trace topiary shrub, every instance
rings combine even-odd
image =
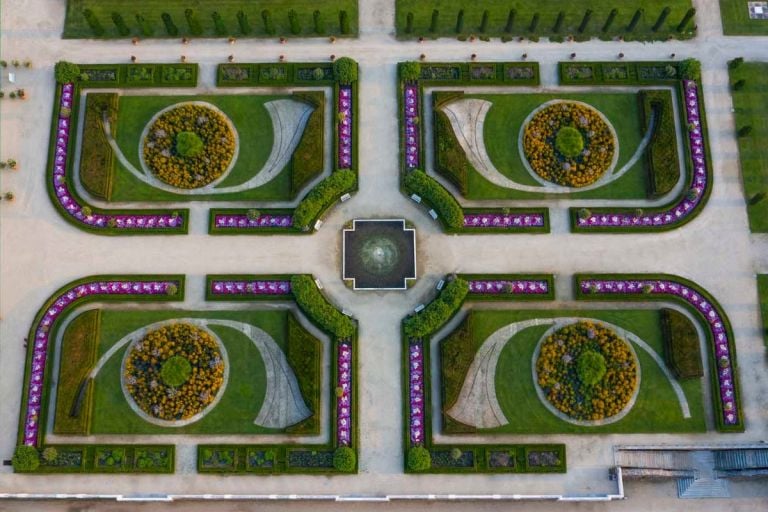
[[[348,473],[354,472],[356,465],[356,452],[348,446],[341,446],[335,450],[333,457],[333,465],[336,470]]]
[[[584,148],[584,140],[579,130],[571,126],[567,126],[560,129],[557,133],[555,140],[555,145],[558,151],[567,157],[574,157],[580,154]]]
[[[404,179],[404,185],[408,192],[416,194],[423,198],[436,209],[449,228],[456,229],[463,227],[463,221],[464,217],[462,208],[450,192],[444,188],[441,184],[420,170],[416,169],[406,175]]]
[[[130,30],[126,24],[121,14],[117,12],[113,12],[111,15],[112,20],[121,36],[127,36],[130,34]]]
[[[178,28],[173,21],[171,15],[168,13],[162,13],[161,18],[165,26],[166,31],[169,36],[175,37],[179,34]]]
[[[614,8],[610,12],[608,18],[607,18],[605,23],[602,28],[602,32],[606,32],[609,30],[615,19],[618,14],[618,10]]]
[[[577,363],[577,374],[580,381],[587,386],[592,386],[600,381],[606,373],[606,366],[605,359],[600,353],[590,350],[585,350],[579,357]]]
[[[176,135],[176,152],[183,157],[194,157],[198,155],[202,152],[204,146],[203,142],[197,134],[187,131],[182,131]]]
[[[67,61],[60,61],[56,63],[54,70],[56,82],[63,84],[75,82],[80,76],[80,69],[78,65]]]
[[[407,337],[412,338],[421,338],[433,332],[446,323],[461,306],[469,290],[468,282],[462,279],[454,279],[445,286],[438,297],[425,307],[422,311],[407,318],[404,322],[404,331]]]
[[[211,17],[214,23],[215,31],[216,35],[221,36],[225,36],[228,32],[225,24],[221,15],[216,11],[211,12]]]
[[[694,59],[684,59],[680,64],[679,68],[680,74],[682,79],[687,80],[701,80],[701,64],[698,60]]]
[[[311,190],[307,194],[297,206],[294,211],[293,218],[294,226],[306,230],[323,211],[339,199],[342,194],[351,192],[355,189],[357,182],[357,176],[355,172],[350,170],[342,170],[334,172],[328,177],[323,180]]]
[[[34,472],[40,465],[40,456],[36,446],[18,445],[12,458],[12,465],[15,472]]]
[[[301,26],[298,17],[298,15],[294,9],[290,9],[288,13],[288,18],[290,30],[291,34],[295,35],[299,35],[301,32]]]
[[[265,33],[269,35],[275,35],[275,30],[274,26],[272,22],[270,10],[265,9],[261,11],[261,15],[263,22]]]
[[[652,32],[657,32],[661,27],[665,21],[671,11],[670,7],[665,7],[661,12],[658,19],[652,27]]]
[[[184,13],[187,22],[191,33],[196,36],[202,35],[203,31],[202,26],[194,11],[191,9],[186,9]]]
[[[99,37],[104,35],[105,31],[99,20],[95,14],[91,9],[86,9],[82,12],[88,24],[92,31],[95,36]]]
[[[416,81],[420,78],[421,74],[421,64],[417,61],[409,61],[401,64],[400,69],[400,75],[402,80],[410,82]]]
[[[342,57],[333,62],[333,66],[334,76],[336,80],[345,85],[351,84],[353,82],[357,81],[358,77],[358,66],[356,61],[348,57]]]
[[[321,13],[318,9],[313,12],[313,20],[314,32],[319,35],[325,34],[325,24]]]
[[[42,453],[42,459],[48,463],[52,463],[56,461],[58,457],[58,452],[56,448],[52,446],[49,446],[44,449]]]
[[[182,385],[189,379],[192,369],[190,362],[185,357],[174,355],[166,360],[162,365],[160,375],[165,384],[172,387],[177,387]]]
[[[346,35],[350,33],[350,27],[349,18],[348,14],[346,10],[339,11],[339,20],[340,30],[341,34]]]
[[[431,466],[431,456],[429,451],[425,448],[420,446],[416,446],[409,449],[407,456],[407,467],[412,471],[427,471]]]
[[[340,312],[326,300],[311,277],[307,275],[294,275],[291,279],[291,289],[297,304],[307,316],[323,329],[339,339],[350,338],[354,333],[356,329],[354,322],[348,317]]]

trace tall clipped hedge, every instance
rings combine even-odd
[[[352,337],[356,328],[353,321],[329,303],[319,290],[311,277],[307,275],[294,275],[291,280],[292,291],[297,303],[304,313],[324,330],[330,333],[335,337],[340,339]]]
[[[404,325],[404,330],[407,337],[412,338],[421,338],[433,332],[449,320],[460,307],[464,300],[469,290],[468,281],[458,278],[446,284],[440,295],[420,312],[406,319]]]
[[[350,170],[340,170],[333,173],[319,183],[311,190],[307,194],[297,206],[294,212],[293,219],[294,225],[301,229],[308,229],[313,221],[327,208],[340,198],[341,195],[351,192],[355,189],[357,181],[357,176],[355,172]]]
[[[463,227],[463,210],[451,193],[447,190],[438,182],[429,176],[423,171],[416,169],[407,174],[404,179],[404,186],[411,193],[417,194],[423,198],[436,209],[439,215],[450,228],[458,229]]]
[[[335,78],[342,84],[347,85],[358,80],[358,66],[356,61],[348,57],[342,57],[333,62],[333,69]]]

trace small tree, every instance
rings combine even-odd
[[[760,191],[750,197],[749,202],[750,205],[755,205],[761,202],[765,199],[768,194],[766,191]]]
[[[701,80],[701,65],[699,61],[695,59],[686,59],[681,62],[679,67],[680,71],[681,78],[685,80]]]
[[[630,32],[634,31],[634,30],[639,22],[644,12],[644,9],[640,8],[638,9],[637,9],[632,18],[630,21],[629,25],[627,27],[627,31]]]
[[[347,85],[358,80],[358,67],[356,62],[352,59],[348,57],[342,57],[333,62],[334,77],[342,84]]]
[[[735,69],[739,67],[744,62],[744,58],[742,57],[738,57],[731,60],[728,64],[730,69]]]
[[[104,35],[105,31],[98,18],[95,14],[91,9],[86,9],[82,12],[88,24],[92,31],[95,36],[100,37]]]
[[[514,9],[510,9],[509,11],[507,20],[504,31],[508,34],[512,32],[513,30],[515,17],[516,15],[516,10]]]
[[[743,89],[746,83],[745,79],[740,79],[735,82],[734,82],[732,86],[733,90],[737,91]]]
[[[323,35],[325,32],[325,26],[323,18],[321,13],[318,9],[313,12],[313,18],[314,32],[319,35]]]
[[[288,13],[288,18],[290,30],[293,35],[299,35],[301,32],[301,26],[296,11],[292,8]]]
[[[148,37],[152,36],[154,31],[151,24],[145,19],[143,15],[137,14],[135,17],[137,22],[139,25],[141,32],[143,36]]]
[[[583,33],[586,29],[587,25],[588,25],[592,15],[593,11],[589,9],[587,9],[577,30],[579,33]]]
[[[436,33],[438,29],[439,19],[439,10],[435,9],[432,12],[431,21],[429,31],[431,33]]]
[[[218,36],[223,36],[227,35],[228,31],[227,32],[226,26],[221,16],[217,11],[213,11],[211,14],[212,19],[214,23],[215,31]]]
[[[618,10],[614,8],[610,12],[606,21],[602,28],[602,32],[606,32],[609,30],[615,19],[618,14]]]
[[[265,33],[269,35],[275,35],[275,29],[271,17],[271,13],[268,9],[261,10],[261,15],[264,27]]]
[[[173,21],[171,15],[168,13],[162,13],[161,18],[165,26],[166,31],[168,35],[175,37],[179,34],[178,28]]]
[[[696,12],[696,8],[690,8],[686,13],[677,27],[677,32],[683,32],[691,19],[692,19]]]
[[[341,446],[335,450],[333,457],[333,467],[339,471],[349,473],[354,471],[356,466],[356,454],[354,450],[347,446]]]
[[[739,138],[740,137],[745,137],[751,134],[753,129],[751,125],[747,125],[740,128],[737,133]]]
[[[248,35],[252,32],[252,28],[250,25],[247,14],[243,10],[238,11],[236,16],[238,21],[239,28],[242,35]]]
[[[194,11],[194,10],[187,8],[184,13],[186,20],[188,24],[190,32],[194,35],[198,36],[202,35],[203,31],[202,26]]]
[[[401,79],[408,82],[417,81],[421,76],[421,64],[416,61],[410,61],[402,64],[400,70],[401,75]]]
[[[662,25],[663,25],[671,11],[670,7],[665,7],[661,12],[656,22],[652,27],[652,32],[657,32]]]
[[[341,34],[346,35],[350,33],[350,25],[349,18],[348,14],[346,10],[339,11],[339,20],[340,30]]]
[[[410,470],[415,471],[425,471],[431,467],[431,456],[429,451],[425,448],[421,446],[417,446],[409,449],[407,456],[407,465]]]
[[[463,33],[464,29],[464,11],[465,10],[461,9],[458,11],[455,31],[458,35],[459,34]]]
[[[553,27],[553,31],[554,33],[558,33],[561,29],[562,25],[563,24],[565,15],[563,11],[560,11],[557,16],[556,21]]]
[[[40,465],[40,456],[38,451],[34,446],[18,445],[12,458],[12,465],[15,471],[20,472],[31,472],[36,470]]]
[[[52,446],[49,446],[44,449],[42,453],[42,457],[45,462],[50,463],[55,462],[58,457],[58,452],[56,448]]]
[[[56,63],[54,70],[55,72],[55,78],[57,82],[63,84],[76,82],[75,81],[79,78],[81,73],[78,65],[67,61],[60,61]]]
[[[130,34],[130,30],[124,20],[121,14],[117,12],[113,12],[111,15],[112,20],[121,36],[127,36]]]
[[[535,12],[533,16],[531,22],[529,26],[529,32],[536,32],[538,26],[539,20],[540,17],[538,12]]]
[[[483,11],[480,27],[479,25],[479,31],[480,33],[484,33],[487,31],[489,19],[489,12],[487,9]]]
[[[406,22],[405,33],[409,34],[413,32],[413,28],[414,18],[413,12],[408,12],[406,16]]]

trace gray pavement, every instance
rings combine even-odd
[[[0,492],[284,494],[397,494],[462,493],[577,494],[614,492],[607,475],[614,443],[754,442],[768,439],[768,382],[754,274],[768,271],[768,236],[749,234],[740,177],[726,62],[737,55],[750,60],[766,60],[768,38],[722,37],[717,0],[696,0],[699,35],[694,41],[647,44],[592,41],[576,44],[437,41],[396,43],[393,38],[394,0],[361,0],[361,38],[347,41],[294,40],[282,46],[276,41],[241,40],[231,47],[225,40],[195,40],[185,47],[178,41],[102,41],[60,40],[65,3],[60,0],[13,0],[0,6],[2,58],[34,61],[33,70],[18,69],[16,86],[26,88],[28,101],[0,101],[0,156],[19,160],[20,171],[0,173],[0,191],[14,191],[16,202],[0,204],[0,455],[9,459],[15,443],[24,358],[23,340],[39,306],[56,288],[76,278],[95,273],[184,273],[197,282],[206,273],[310,272],[319,278],[335,301],[360,319],[360,382],[361,474],[354,476],[221,477],[197,475],[155,476],[52,476],[41,478],[11,474],[9,467],[0,467]],[[568,445],[569,471],[566,475],[403,476],[399,321],[411,308],[429,298],[439,277],[450,272],[552,272],[558,274],[557,286],[568,287],[571,274],[578,271],[633,272],[670,272],[695,280],[718,298],[733,323],[740,365],[746,433],[725,435],[566,435],[547,438]],[[553,231],[550,235],[445,236],[428,216],[398,192],[398,144],[395,63],[425,54],[429,60],[466,60],[474,52],[480,60],[515,60],[524,52],[541,63],[544,85],[556,83],[556,64],[575,50],[578,60],[611,60],[621,51],[627,60],[695,57],[701,58],[715,177],[713,194],[703,213],[685,228],[658,235],[570,235],[560,200],[551,201]],[[59,59],[86,62],[127,62],[132,54],[141,62],[176,62],[183,53],[189,62],[200,62],[203,82],[212,83],[215,66],[232,53],[238,61],[276,60],[282,53],[289,61],[326,59],[331,54],[352,56],[360,62],[360,193],[331,212],[320,232],[310,237],[208,237],[204,209],[194,209],[188,237],[98,237],[81,232],[61,219],[47,197],[44,180],[53,92],[52,65]],[[341,226],[350,218],[404,216],[416,224],[419,280],[408,292],[354,293],[340,279]],[[671,483],[652,485],[631,483],[628,488],[629,501],[613,504],[612,509],[681,510]],[[768,498],[764,484],[737,484],[746,497],[728,503],[727,510],[765,510]],[[90,510],[91,504],[35,504],[35,510]],[[269,509],[266,505],[223,504],[225,510]],[[0,510],[31,510],[30,505],[0,501]],[[701,510],[723,510],[721,502],[696,503]],[[603,510],[604,504],[572,504],[576,510]],[[105,503],[104,510],[133,510],[133,505]],[[550,504],[525,504],[525,510],[550,510]],[[425,504],[398,504],[397,509],[427,508]],[[181,504],[188,511],[212,504]],[[472,509],[496,509],[502,505],[472,505]],[[460,504],[440,504],[441,509],[460,509]],[[164,505],[145,505],[145,510],[165,510]],[[535,436],[521,436],[520,441],[542,441]],[[354,505],[358,511],[379,505]],[[319,510],[337,506],[314,504]],[[308,507],[293,503],[280,508]],[[187,292],[200,295],[200,286]]]

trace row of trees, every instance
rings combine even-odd
[[[189,35],[202,36],[204,32],[204,27],[197,14],[193,9],[185,9],[184,16]],[[85,9],[82,14],[95,37],[103,37],[107,32],[99,17],[90,9]],[[218,36],[227,36],[235,33],[228,28],[221,14],[217,11],[212,11],[210,16],[214,26],[214,33]],[[254,33],[254,28],[247,13],[241,10],[235,14],[240,35],[247,36]],[[268,35],[275,35],[277,31],[270,9],[261,10],[259,23],[262,27],[263,32]],[[132,31],[122,14],[114,11],[111,15],[111,20],[120,36],[126,37],[130,35]],[[288,26],[291,34],[296,35],[302,34],[304,29],[300,18],[297,12],[291,8],[287,15]],[[141,14],[136,14],[135,19],[140,34],[145,37],[154,36],[155,26]],[[326,20],[320,10],[314,10],[312,17],[312,32],[317,35],[324,35],[326,31]],[[171,14],[164,12],[160,17],[167,35],[174,37],[179,35],[180,31]],[[347,11],[343,10],[338,13],[338,30],[341,34],[346,35],[351,33],[350,19]]]
[[[511,34],[516,30],[520,31],[521,27],[516,28],[515,22],[519,20],[516,9],[509,9],[506,24],[504,28],[504,33]],[[634,31],[644,14],[645,10],[641,8],[636,10],[625,29],[628,33]],[[577,30],[578,33],[584,33],[589,27],[594,12],[588,8],[584,13]],[[664,24],[671,11],[670,7],[665,7],[660,13],[651,30],[656,33]],[[681,33],[687,28],[696,11],[692,7],[685,14],[678,24],[676,30]],[[465,33],[465,9],[460,9],[456,15],[455,33],[460,34]],[[437,8],[432,11],[429,33],[439,33],[440,12]],[[610,31],[618,14],[618,9],[612,9],[601,29],[602,33]],[[488,30],[490,14],[489,10],[483,10],[480,24],[477,28],[478,33],[485,34]],[[530,32],[536,32],[539,27],[540,16],[538,12],[533,14],[530,22],[524,27]],[[551,31],[555,33],[559,33],[565,20],[566,13],[560,10]],[[414,30],[414,12],[407,12],[405,32],[410,35]]]

